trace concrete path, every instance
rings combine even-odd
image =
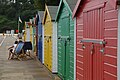
[[[53,79],[54,77],[42,64],[41,65],[39,61],[38,63],[38,60],[34,58],[34,59],[23,61],[14,60],[10,60],[6,59],[8,58],[8,50],[7,50],[9,46],[13,44],[15,39],[15,38],[8,36],[5,38],[5,40],[0,48],[0,80],[55,80]]]

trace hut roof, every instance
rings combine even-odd
[[[55,21],[56,13],[57,15],[58,6],[48,6],[48,8],[50,15],[52,19],[52,21]]]

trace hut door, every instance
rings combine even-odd
[[[81,40],[83,51],[83,69],[84,73],[83,76],[84,80],[103,80],[103,57],[104,53],[105,41],[103,39],[103,34],[104,36],[103,31],[104,31],[103,26],[103,20],[104,22],[103,17],[103,8],[98,8],[100,9],[89,10],[91,11],[84,12],[84,21],[83,36],[83,40]]]
[[[44,50],[45,54],[44,52],[45,56],[45,64],[50,71],[52,68],[52,24],[50,20],[48,19],[47,18],[44,28],[45,33],[44,36],[44,41],[45,39],[44,44],[45,42],[44,46]]]
[[[45,37],[44,35],[45,41],[45,64],[50,70],[51,68],[50,69],[51,58],[50,60],[51,54],[50,55],[51,51],[51,36],[47,35]]]
[[[41,61],[42,63],[42,57],[43,59],[42,54],[42,25],[39,21],[38,26],[38,57]]]
[[[61,76],[63,80],[65,80],[69,79],[69,75],[70,67],[69,68],[70,64],[70,60],[69,47],[69,39],[70,41],[69,36],[70,34],[69,29],[70,31],[69,26],[69,16],[65,16],[61,18],[63,19],[60,20],[60,24],[58,24],[58,72],[60,76]]]

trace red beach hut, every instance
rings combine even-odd
[[[76,25],[75,24],[76,28],[76,80],[120,80],[120,5],[119,7],[120,0],[116,1],[118,0],[78,0],[78,2],[73,12],[73,18],[75,19]]]

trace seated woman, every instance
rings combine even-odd
[[[12,46],[8,48],[9,52],[9,55],[8,60],[11,59],[13,59],[14,55],[11,54],[14,53],[16,47],[18,43],[18,41],[15,41],[13,45],[14,46]]]

